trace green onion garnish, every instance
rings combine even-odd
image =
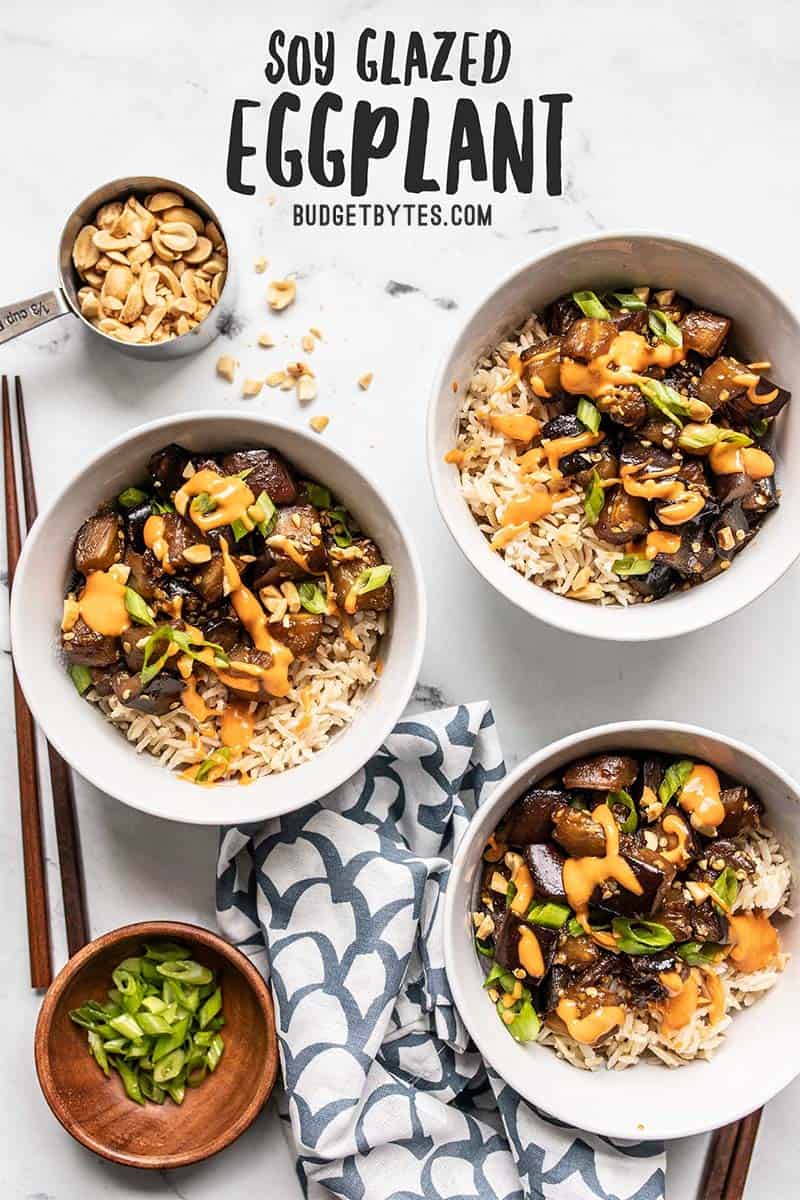
[[[491,946],[483,944],[476,936],[475,941],[475,947],[479,954],[486,957],[493,957],[493,950]]]
[[[579,921],[575,917],[571,917],[566,926],[567,934],[571,937],[578,937],[583,935],[585,931]]]
[[[234,538],[237,543],[247,536],[250,531],[246,526],[242,520],[238,518],[231,522],[231,528]]]
[[[372,567],[368,567],[358,576],[353,585],[356,595],[363,595],[383,587],[387,582],[392,572],[392,565],[383,564]]]
[[[638,311],[643,310],[646,306],[645,302],[632,293],[616,292],[609,293],[617,302],[621,308],[631,311]]]
[[[327,599],[321,588],[315,582],[305,581],[298,586],[298,594],[302,607],[308,612],[314,614],[325,614],[328,609]]]
[[[672,387],[652,378],[639,380],[638,386],[641,392],[652,404],[672,421],[680,425],[690,416],[686,400]]]
[[[671,764],[666,770],[658,791],[658,797],[661,804],[666,805],[674,796],[680,792],[691,774],[695,764],[689,760],[680,760]]]
[[[645,575],[650,571],[653,565],[653,561],[647,558],[631,554],[628,554],[617,560],[612,564],[612,570],[617,574],[623,577]]]
[[[623,952],[631,955],[652,954],[673,944],[674,936],[667,927],[656,922],[618,917],[612,920],[612,930],[617,939],[617,948]]]
[[[274,529],[278,515],[276,507],[266,491],[262,491],[259,495],[256,501],[256,505],[265,513],[265,519],[257,524],[257,528],[264,538],[270,536]]]
[[[575,303],[581,310],[586,317],[604,320],[608,319],[610,315],[608,311],[604,306],[597,296],[595,292],[588,290],[577,291],[572,293],[572,298]]]
[[[627,791],[623,790],[608,793],[607,802],[608,806],[617,805],[625,807],[628,811],[628,815],[620,827],[623,833],[629,834],[634,833],[638,826],[638,813],[633,799]]]
[[[584,510],[588,524],[593,526],[597,521],[604,507],[605,499],[605,493],[597,470],[593,470],[584,501]]]
[[[567,906],[554,902],[537,902],[532,905],[527,914],[526,920],[531,923],[555,929],[560,928],[566,923],[570,916],[571,910]]]
[[[203,515],[213,512],[217,507],[217,501],[211,497],[210,493],[203,491],[193,498],[191,505],[192,510]]]
[[[105,1075],[117,1071],[129,1098],[142,1106],[147,1100],[162,1105],[168,1094],[177,1105],[183,1102],[186,1086],[197,1086],[218,1065],[225,1046],[219,1031],[225,1022],[222,1010],[222,994],[211,969],[193,960],[187,947],[163,943],[146,947],[143,955],[126,959],[111,973],[114,986],[108,989],[106,1003],[90,1000],[69,1014],[75,1024],[86,1030],[89,1052]]]
[[[353,540],[352,534],[349,525],[349,513],[342,507],[330,510],[330,516],[333,521],[332,528],[332,532],[335,543],[340,548],[347,548],[352,544]]]
[[[154,628],[156,625],[153,614],[149,607],[141,596],[133,589],[129,587],[125,587],[124,596],[124,601],[126,609],[129,614],[137,623]]]
[[[76,689],[81,696],[89,689],[92,683],[91,673],[89,667],[84,665],[73,665],[68,668],[68,673]]]
[[[719,431],[719,435],[717,440],[721,443],[743,447],[753,445],[753,439],[742,433],[733,429],[721,428]]]
[[[509,881],[506,893],[506,902],[507,906],[511,905],[517,893],[517,886],[513,881]]]
[[[770,424],[770,418],[760,418],[751,422],[751,428],[755,436],[759,438],[763,437],[769,428]]]
[[[140,675],[143,687],[147,685],[159,672],[163,667],[169,654],[169,646],[174,643],[183,652],[193,659],[199,659],[201,652],[209,648],[213,649],[216,666],[229,666],[229,659],[220,645],[190,636],[186,631],[175,629],[167,624],[156,628],[145,641],[143,663]],[[166,643],[163,652],[159,658],[150,662],[161,642]],[[199,651],[194,647],[200,647]]]
[[[229,762],[231,754],[231,748],[224,746],[217,749],[203,761],[194,777],[194,783],[202,783],[208,776],[214,767],[219,766],[225,766]],[[183,978],[179,975],[174,977],[178,979]],[[161,964],[166,967],[171,964]],[[166,974],[166,970],[160,973]],[[161,972],[161,965],[159,968]]]
[[[723,945],[713,942],[706,942],[691,941],[682,943],[676,947],[677,953],[690,965],[707,965],[715,963],[724,949]]]
[[[674,348],[680,348],[683,344],[683,337],[680,329],[662,310],[651,309],[648,314],[648,322],[650,330],[658,338]]]
[[[520,1043],[525,1043],[533,1041],[537,1038],[540,1028],[540,1020],[533,1006],[529,989],[523,988],[523,997],[509,1011],[500,1000],[496,1006],[498,1014],[502,1017],[510,1011],[515,1014],[512,1022],[508,1024],[504,1021],[502,1023],[514,1040]]]
[[[171,513],[175,511],[174,506],[170,501],[161,501],[153,499],[151,502],[151,506],[153,513],[161,515]]]
[[[311,504],[318,509],[323,510],[328,510],[332,508],[333,502],[330,490],[325,486],[313,481],[305,481],[304,486]]]
[[[739,883],[735,871],[727,865],[717,878],[712,888],[712,901],[715,895],[727,910],[731,909],[739,893]]]
[[[499,988],[509,993],[513,991],[516,983],[517,982],[511,971],[508,971],[495,962],[492,966],[486,978],[483,987],[487,990],[492,987]]]
[[[601,415],[598,409],[588,399],[581,397],[578,402],[576,410],[576,414],[579,421],[588,429],[593,433],[597,433],[600,427],[601,419]]]
[[[148,499],[147,493],[135,487],[129,487],[122,492],[118,497],[118,502],[120,506],[126,509],[132,508],[144,502]]]

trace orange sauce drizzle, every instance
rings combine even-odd
[[[78,601],[80,615],[86,625],[96,633],[105,636],[119,636],[131,626],[131,620],[125,605],[125,586],[106,571],[93,571],[87,577],[85,587]]]
[[[196,686],[196,681],[191,676],[181,694],[181,700],[184,706],[197,721],[205,721],[209,715],[209,710],[202,697],[197,693]]]
[[[578,858],[568,858],[563,867],[563,882],[568,901],[581,925],[600,944],[612,947],[617,943],[613,935],[591,931],[588,919],[589,901],[596,887],[608,880],[614,880],[627,890],[637,895],[642,895],[642,889],[631,868],[619,854],[619,829],[608,804],[600,804],[592,812],[592,819],[602,826],[605,836],[605,855],[601,857],[590,856]]]
[[[674,972],[663,973],[660,977],[662,982],[671,994],[662,1007],[662,1017],[660,1025],[660,1032],[665,1033],[673,1032],[684,1027],[692,1018],[697,1010],[699,995],[696,971],[692,968],[686,980],[682,982],[679,990],[673,992],[673,980]]]
[[[659,478],[652,477],[641,480],[634,478],[642,468],[640,464],[625,464],[620,471],[623,487],[627,494],[649,500],[661,499],[669,502],[659,511],[659,520],[668,525],[678,525],[690,520],[701,511],[705,504],[705,499],[700,493],[686,488],[680,480],[671,477],[672,471],[664,471]]]
[[[729,956],[731,962],[743,973],[751,973],[764,969],[780,953],[780,943],[777,931],[764,914],[747,913],[729,917],[730,930],[734,944]]]
[[[679,550],[681,543],[680,535],[668,533],[664,531],[656,530],[647,534],[645,549],[645,557],[650,560],[654,560],[658,553],[675,554]]]
[[[529,523],[537,521],[552,512],[553,498],[547,490],[543,488],[535,490],[527,495],[521,495],[511,500],[506,506],[501,522],[502,527],[524,523]]]
[[[168,552],[168,546],[164,536],[165,524],[163,516],[153,514],[146,520],[143,531],[143,539],[146,545],[152,552],[166,573],[173,573],[174,569],[169,561]]]
[[[562,997],[556,1009],[556,1013],[564,1023],[570,1036],[582,1044],[594,1044],[598,1039],[623,1022],[625,1015],[624,1008],[615,1005],[599,1006],[581,1019],[577,1002],[567,997]]]
[[[497,841],[495,833],[491,833],[488,839],[483,853],[483,857],[485,861],[493,863],[498,862],[505,855],[505,846]]]
[[[224,708],[220,728],[220,737],[224,746],[248,748],[253,737],[256,717],[249,712],[249,705],[245,702],[232,701]]]
[[[506,526],[493,535],[489,543],[491,548],[495,550],[503,549],[522,533],[526,532],[529,527],[529,522],[524,522],[519,524]]]
[[[465,455],[463,450],[455,448],[444,454],[444,462],[460,466],[463,464]]]
[[[520,929],[518,952],[520,964],[532,978],[542,978],[545,973],[545,965],[538,939],[533,931],[527,926],[523,925]]]
[[[691,823],[694,828],[715,830],[725,819],[725,810],[720,798],[720,786],[719,777],[712,767],[704,764],[699,764],[694,766],[680,794],[679,804],[690,816]]]
[[[489,416],[489,423],[491,428],[512,440],[523,442],[530,442],[539,432],[542,424],[535,418],[529,415],[520,413],[494,413]]]
[[[587,431],[581,434],[563,437],[544,442],[542,448],[547,459],[549,468],[554,475],[559,475],[559,465],[560,459],[572,453],[595,446],[604,440],[604,434]]]
[[[188,515],[197,527],[205,531],[231,524],[235,520],[240,520],[246,515],[247,509],[255,503],[255,495],[240,476],[222,476],[205,467],[187,480],[175,494],[175,505],[178,512],[184,512],[190,499],[205,491],[215,503],[213,510],[202,514],[189,504]]]
[[[606,354],[600,355],[585,364],[568,359],[562,363],[560,372],[562,389],[570,393],[587,396],[595,400],[614,391],[621,386],[637,383],[642,372],[654,365],[668,367],[682,361],[686,353],[683,347],[671,347],[662,341],[651,347],[643,336],[627,329],[617,334]]]
[[[512,876],[512,880],[517,890],[510,906],[512,911],[521,917],[527,914],[534,897],[534,883],[526,863],[520,863],[516,868]]]
[[[230,556],[226,539],[220,537],[220,547],[223,559],[223,567],[230,590],[230,599],[240,621],[250,636],[256,649],[269,654],[273,659],[269,668],[258,667],[248,670],[244,674],[257,674],[270,694],[277,697],[285,697],[289,693],[291,686],[288,676],[288,670],[294,656],[288,647],[275,639],[268,630],[268,618],[257,598],[242,582],[237,569]],[[239,670],[256,665],[230,662]],[[220,678],[225,682],[224,673],[218,672]],[[252,690],[258,691],[257,682]]]
[[[708,1016],[710,1025],[718,1024],[725,1015],[726,998],[724,985],[719,975],[710,969],[702,973],[701,980],[702,989],[709,1001],[709,1007]]]
[[[669,812],[663,817],[662,828],[665,834],[674,835],[677,843],[672,847],[660,851],[661,857],[674,864],[682,865],[688,862],[691,857],[689,846],[689,833],[684,822],[677,813]]]
[[[724,475],[743,473],[754,479],[768,478],[774,474],[775,464],[770,455],[756,447],[743,447],[722,443],[718,443],[711,447],[709,458],[711,469],[715,474]]]

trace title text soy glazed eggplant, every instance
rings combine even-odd
[[[57,288],[0,308],[0,344],[71,311],[95,334],[122,351],[151,360],[172,359],[202,349],[211,342],[230,319],[234,294],[227,240],[217,214],[195,192],[179,183],[159,177],[130,177],[107,183],[90,194],[74,209],[60,234]]]

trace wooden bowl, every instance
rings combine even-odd
[[[35,1062],[40,1085],[51,1110],[68,1133],[86,1147],[110,1161],[130,1166],[159,1170],[188,1165],[207,1158],[229,1145],[248,1128],[266,1101],[274,1085],[278,1066],[277,1038],[270,989],[246,957],[214,933],[194,925],[172,922],[143,922],[116,929],[89,943],[68,962],[45,994],[35,1033]],[[103,1000],[111,983],[111,972],[124,958],[140,952],[144,942],[159,939],[177,941],[189,945],[193,958],[218,972],[223,994],[225,1050],[217,1070],[195,1089],[188,1089],[181,1107],[172,1103],[137,1105],[126,1096],[116,1071],[108,1080],[88,1053],[86,1032],[71,1021],[68,1012],[91,999]]]

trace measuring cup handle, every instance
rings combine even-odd
[[[28,299],[0,307],[0,344],[58,317],[66,314],[69,310],[61,291],[47,291]]]

